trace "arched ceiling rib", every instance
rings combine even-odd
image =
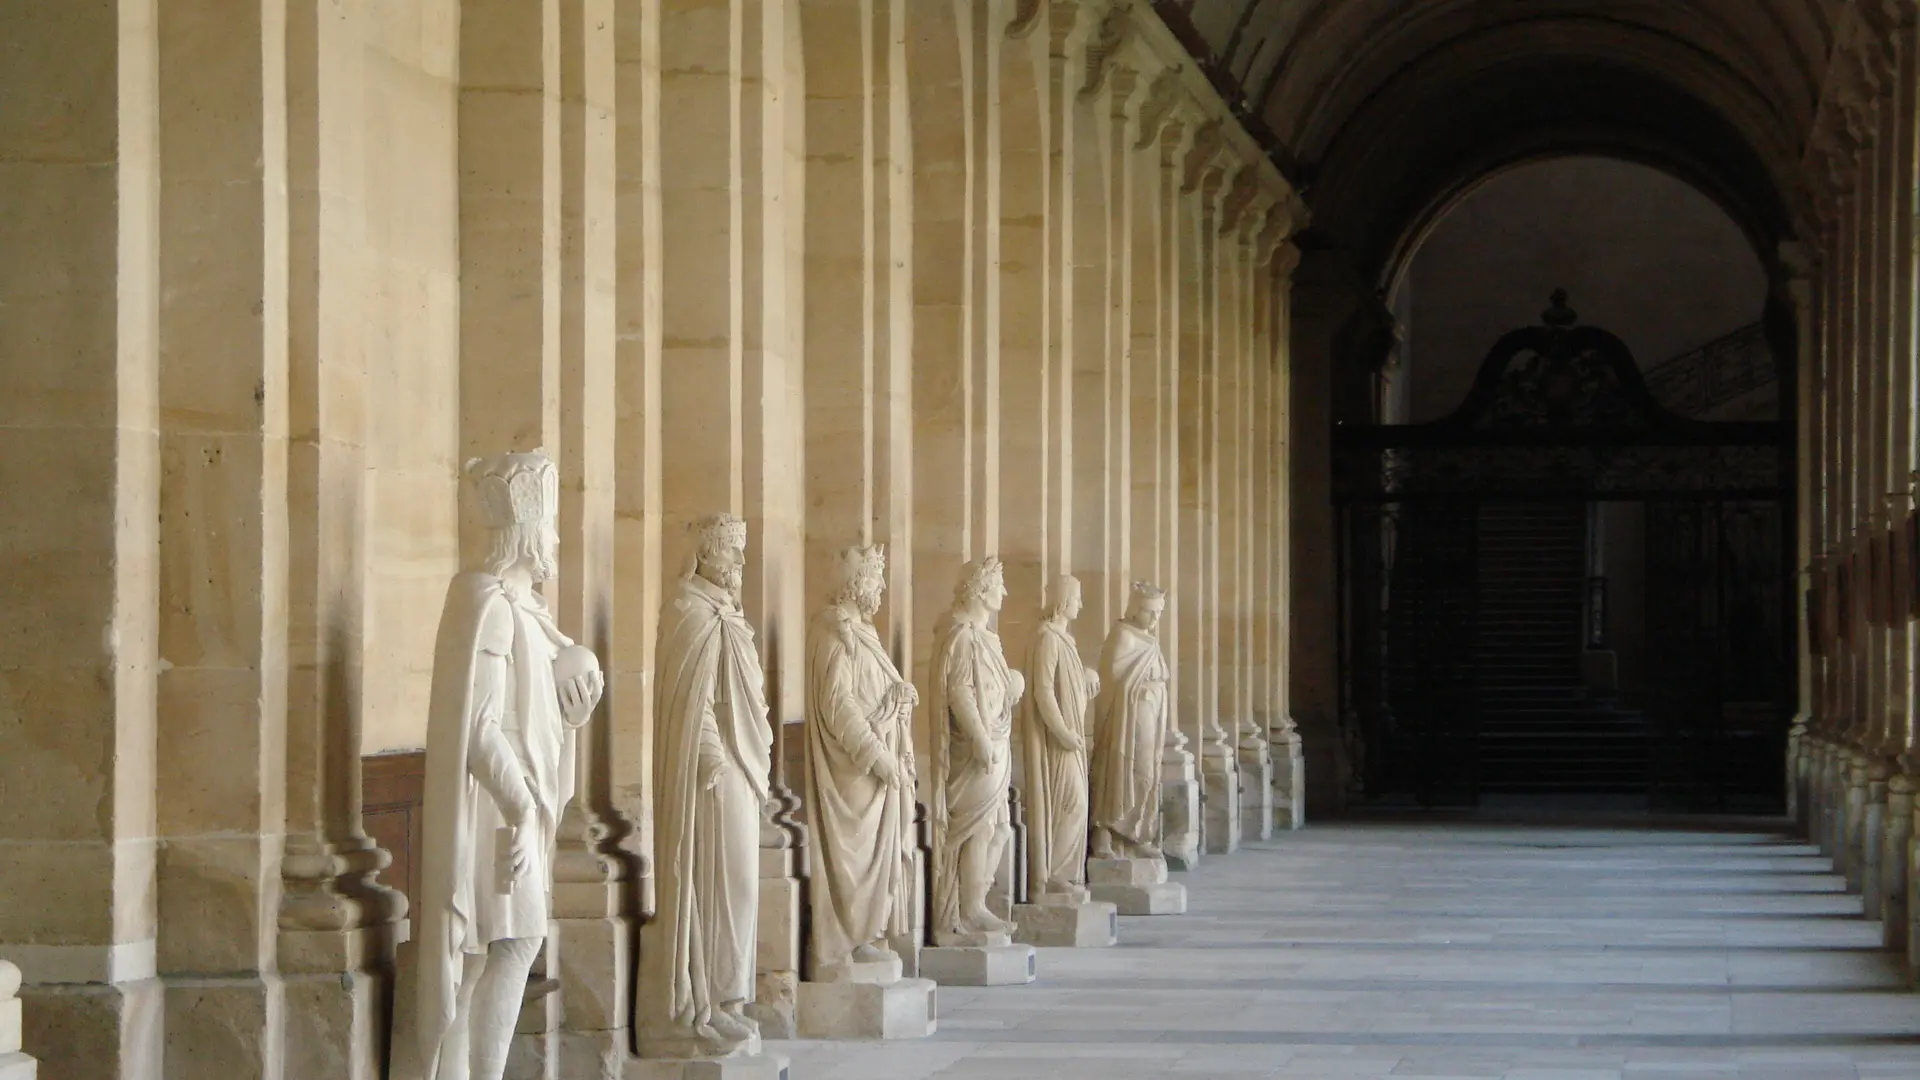
[[[1839,9],[1856,0],[1155,0],[1154,6],[1202,56],[1216,80],[1239,88],[1248,117],[1270,135],[1277,155],[1304,185],[1319,227],[1365,256],[1387,257],[1396,241],[1384,234],[1417,226],[1420,198],[1433,199],[1476,178],[1458,172],[1576,148],[1635,157],[1687,176],[1745,217],[1759,244],[1784,237],[1787,204],[1798,192],[1802,152],[1818,106]]]

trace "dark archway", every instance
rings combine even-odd
[[[1790,588],[1793,456],[1790,425],[1777,421],[1702,421],[1678,415],[1656,402],[1624,341],[1604,329],[1583,325],[1558,291],[1539,324],[1510,331],[1492,347],[1458,409],[1427,424],[1342,424],[1334,434],[1334,491],[1341,533],[1341,680],[1354,794],[1373,799],[1411,796],[1424,804],[1473,804],[1485,793],[1646,795],[1652,805],[1677,809],[1778,809],[1792,706]],[[1645,692],[1623,701],[1608,632],[1609,579],[1598,560],[1606,505],[1645,506],[1644,594],[1653,667]]]

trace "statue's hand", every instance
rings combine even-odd
[[[893,689],[893,695],[896,703],[908,709],[916,707],[919,702],[919,696],[916,687],[910,682],[902,680],[895,682]]]
[[[1064,738],[1054,735],[1053,740],[1060,750],[1069,753],[1077,753],[1083,751],[1086,745],[1084,738],[1070,734]]]
[[[559,696],[563,711],[567,719],[576,725],[584,720],[597,706],[604,692],[604,680],[600,671],[588,671],[573,678],[560,688]]]
[[[1023,696],[1026,686],[1025,678],[1022,672],[1015,669],[1009,671],[1009,693],[1010,699],[1016,700]]]
[[[890,787],[896,785],[900,781],[901,772],[899,764],[892,755],[882,752],[871,765],[869,770],[882,784]]]
[[[997,751],[991,741],[982,739],[974,742],[974,759],[983,772],[989,769],[997,762]]]
[[[1098,696],[1102,687],[1100,678],[1095,670],[1088,668],[1086,672],[1087,693],[1089,698]]]
[[[509,847],[509,864],[512,878],[517,879],[527,872],[531,866],[535,831],[529,822],[523,822],[513,827],[512,836]]]

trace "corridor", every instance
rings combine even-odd
[[[1879,931],[1813,848],[1766,832],[1480,825],[1329,824],[1260,844],[1187,875],[1191,912],[1185,917],[1124,919],[1118,949],[1041,951],[1040,980],[1028,988],[941,988],[940,1035],[919,1044],[785,1044],[796,1078],[1125,1078],[1169,1075],[1345,1080],[1397,1077],[1521,1080],[1837,1080],[1920,1077],[1920,998],[1904,992],[1895,962],[1879,949]]]

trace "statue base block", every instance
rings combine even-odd
[[[798,1036],[808,1039],[910,1039],[927,1037],[937,1031],[936,984],[929,979],[897,979],[887,983],[855,982],[807,982],[800,985],[797,998]]]
[[[1088,879],[1092,887],[1111,885],[1145,886],[1163,883],[1168,880],[1168,868],[1165,860],[1155,858],[1122,857],[1118,858],[1093,858],[1088,861]]]
[[[937,983],[962,986],[1022,985],[1033,981],[1037,973],[1036,952],[1032,946],[1024,944],[1003,944],[986,946],[953,945],[924,948],[921,953],[920,970],[922,976]]]
[[[1117,909],[1113,903],[1089,900],[1072,905],[1044,903],[1016,905],[1014,909],[1016,928],[1014,937],[1017,942],[1035,946],[1087,948],[1113,946],[1117,941]]]
[[[722,1058],[691,1059],[627,1058],[621,1075],[623,1080],[790,1080],[788,1058],[779,1055],[756,1053]]]
[[[1163,882],[1158,884],[1141,886],[1121,885],[1095,885],[1092,890],[1097,899],[1113,905],[1119,914],[1131,916],[1183,915],[1187,908],[1186,889],[1181,883]]]
[[[0,1080],[36,1080],[37,1064],[34,1059],[18,1053],[0,1053]]]
[[[869,984],[887,984],[899,981],[903,976],[903,964],[899,955],[893,955],[884,960],[867,962],[853,961],[823,966],[816,972],[815,980],[802,984],[808,986],[846,983]]]

